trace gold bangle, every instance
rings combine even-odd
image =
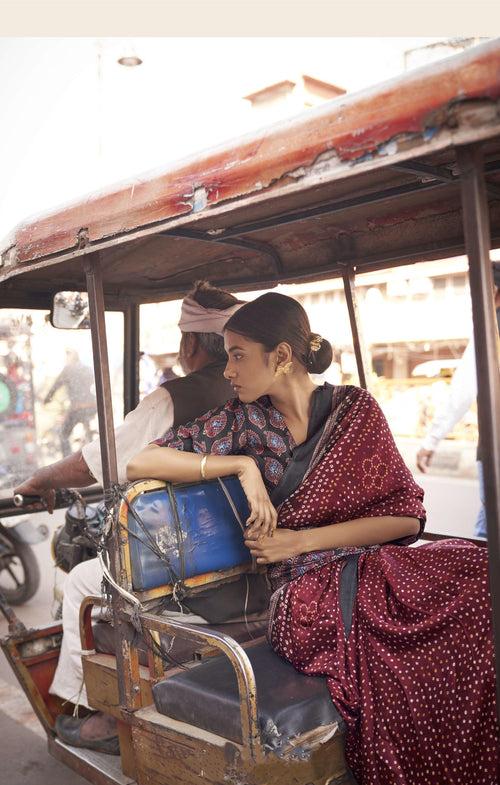
[[[200,465],[200,470],[201,478],[206,481],[206,465],[208,457],[208,455],[204,455],[201,460]]]

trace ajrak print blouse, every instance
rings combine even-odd
[[[230,400],[223,407],[210,411],[188,424],[169,429],[161,438],[154,441],[155,444],[189,452],[218,455],[243,454],[253,457],[261,471],[268,493],[278,485],[291,458],[295,444],[282,415],[271,403],[267,395],[250,404],[243,404],[237,399]]]

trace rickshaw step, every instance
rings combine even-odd
[[[121,759],[117,757],[82,748],[70,747],[56,738],[50,738],[48,744],[51,755],[72,768],[76,772],[91,782],[100,783],[105,781],[107,785],[137,785],[136,781],[123,773],[121,769]]]

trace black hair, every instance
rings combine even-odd
[[[280,342],[286,342],[291,346],[294,358],[300,362],[309,373],[322,374],[332,362],[332,347],[328,340],[311,331],[309,319],[305,310],[299,302],[292,298],[282,294],[271,292],[259,297],[241,307],[227,322],[225,328],[264,345],[266,351],[271,352]]]

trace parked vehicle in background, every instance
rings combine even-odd
[[[10,605],[18,606],[25,603],[33,597],[38,589],[40,582],[40,571],[37,559],[31,546],[47,538],[49,529],[43,524],[35,525],[33,521],[27,518],[17,519],[11,518],[7,520],[0,520],[0,592]]]

